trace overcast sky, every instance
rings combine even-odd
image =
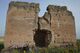
[[[76,32],[77,38],[80,38],[80,0],[4,0],[0,0],[0,36],[4,36],[5,31],[6,19],[7,12],[8,6],[10,2],[11,1],[16,1],[29,2],[33,2],[41,4],[40,5],[40,9],[39,16],[43,16],[46,10],[46,8],[49,4],[63,6],[67,6],[68,10],[72,11],[73,15],[75,18]]]

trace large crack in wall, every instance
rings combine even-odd
[[[51,24],[51,18],[49,13],[47,12],[45,12],[44,16],[40,17],[38,17],[38,22],[37,23],[38,27],[35,32],[34,37],[35,45],[39,47],[48,47],[48,46],[50,43],[52,39]]]

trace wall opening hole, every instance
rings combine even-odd
[[[36,30],[34,36],[35,45],[39,47],[48,47],[49,43],[50,44],[52,37],[51,31],[44,29],[40,29],[42,30]]]
[[[57,36],[59,37],[61,35],[58,34]]]

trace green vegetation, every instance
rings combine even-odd
[[[78,52],[80,52],[80,38],[79,40],[78,38],[77,43]]]
[[[0,52],[4,47],[3,43],[0,43]]]
[[[0,51],[4,48],[3,37],[0,37]]]

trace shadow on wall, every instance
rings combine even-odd
[[[51,31],[44,29],[42,29],[38,30],[38,28],[35,32],[34,37],[35,45],[39,47],[48,47],[49,43],[50,44],[52,37]]]

